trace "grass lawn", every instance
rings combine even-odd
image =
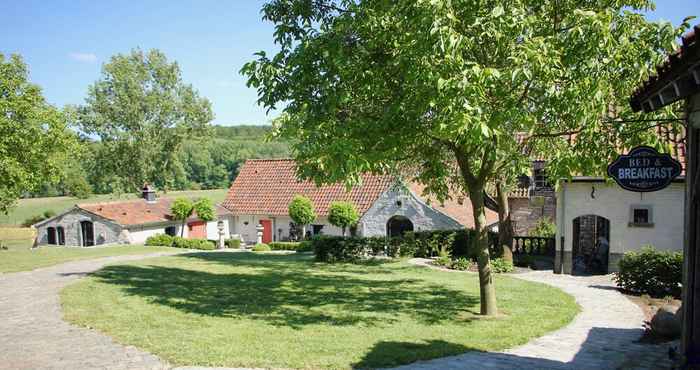
[[[0,250],[0,273],[5,273],[32,270],[37,268],[50,266],[66,262],[77,260],[129,254],[142,254],[163,251],[181,251],[180,249],[161,247],[148,247],[136,245],[127,245],[83,248],[79,247],[42,247],[34,250],[30,250],[32,234],[30,228],[0,228],[0,241],[3,235],[12,241],[2,241],[2,245],[9,248],[5,250]],[[18,236],[28,234],[30,238],[26,240],[10,238],[6,235]]]
[[[12,209],[8,215],[0,215],[0,225],[19,225],[28,218],[42,214],[46,211],[50,210],[59,213],[68,209],[78,203],[90,203],[119,200],[136,198],[137,194],[125,194],[119,197],[110,194],[96,195],[86,199],[80,199],[72,197],[29,198],[19,200],[17,206]],[[213,202],[218,203],[224,200],[228,189],[215,189],[213,190],[189,191],[175,191],[164,194],[157,194],[162,197],[209,197]]]
[[[496,276],[497,293],[502,317],[479,318],[478,275],[439,271],[413,266],[403,261],[359,265],[314,263],[309,255],[283,255],[240,253],[194,253],[108,266],[91,276],[65,288],[60,294],[65,319],[76,324],[94,328],[110,335],[121,343],[133,345],[158,355],[175,365],[283,368],[368,368],[385,367],[476,350],[497,350],[515,346],[563,326],[572,320],[578,310],[574,299],[558,289],[505,276]]]

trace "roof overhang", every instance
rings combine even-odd
[[[682,37],[682,47],[674,53],[669,55],[665,62],[656,67],[656,76],[652,77],[633,93],[630,99],[630,105],[634,112],[651,112],[682,99],[700,92],[700,35],[700,25],[696,25],[692,31]]]

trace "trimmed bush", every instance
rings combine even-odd
[[[235,249],[239,249],[241,245],[241,243],[240,239],[228,239],[224,241],[227,248]]]
[[[450,268],[457,270],[465,271],[470,269],[473,264],[474,263],[470,260],[463,257],[460,257],[452,262]]]
[[[268,244],[272,251],[273,250],[281,250],[292,251],[296,251],[300,248],[301,244],[302,243],[296,242],[272,242]]]
[[[253,246],[252,251],[255,252],[261,252],[270,251],[272,250],[268,244],[262,243],[260,243]]]
[[[645,246],[640,251],[626,252],[619,263],[619,270],[614,277],[618,286],[625,290],[639,294],[647,294],[654,297],[663,297],[669,295],[680,297],[681,291],[683,256],[682,252],[656,251],[653,246]]]
[[[314,250],[314,246],[311,240],[303,240],[305,241],[299,243],[299,248],[297,248],[297,252],[313,252]]]
[[[514,269],[512,262],[506,260],[501,258],[495,258],[490,261],[492,262],[491,263],[492,271],[496,273],[505,273],[512,272]]]
[[[216,245],[214,242],[204,239],[188,239],[176,236],[172,238],[172,247],[177,248],[188,249],[211,250],[216,249]]]
[[[169,235],[165,234],[157,234],[146,239],[145,244],[147,246],[162,246],[169,247],[173,245],[173,237]]]
[[[326,262],[351,262],[356,261],[368,255],[370,250],[368,244],[364,238],[348,237],[350,238],[320,235],[314,237],[310,240],[312,244],[315,256],[317,261]]]

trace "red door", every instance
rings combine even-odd
[[[202,239],[206,239],[206,222],[202,221],[196,221],[194,222],[188,223],[188,238],[195,239],[193,238]]]
[[[268,243],[272,242],[272,221],[270,220],[260,220],[260,224],[264,227],[263,228],[262,242],[267,244]]]

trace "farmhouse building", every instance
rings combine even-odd
[[[297,177],[295,161],[288,159],[260,159],[246,161],[231,186],[226,199],[222,205],[232,213],[232,233],[238,235],[245,243],[254,243],[257,238],[256,226],[261,225],[263,229],[262,241],[267,242],[288,240],[294,237],[297,229],[288,214],[288,205],[296,194],[308,197],[314,205],[317,218],[306,230],[311,234],[341,235],[342,231],[328,222],[328,208],[332,201],[348,201],[354,204],[361,216],[354,233],[364,236],[392,236],[408,231],[455,229],[474,226],[469,199],[456,197],[441,204],[422,195],[423,189],[420,185],[412,183],[406,184],[392,177],[366,174],[362,176],[362,182],[348,191],[343,184],[319,186],[310,181],[300,181]],[[487,220],[489,224],[497,222],[498,215],[487,209]]]
[[[682,172],[669,186],[661,190],[641,193],[626,190],[602,177],[576,176],[560,182],[557,192],[557,230],[556,270],[567,274],[590,273],[605,273],[618,271],[618,263],[624,253],[637,250],[649,245],[659,250],[676,251],[682,250],[684,237],[683,218],[685,203],[685,176]],[[659,127],[659,133],[665,141],[673,144],[670,155],[685,166],[685,146],[684,133],[674,133]],[[598,258],[597,266],[593,266],[590,260]]]
[[[182,222],[174,219],[170,212],[170,207],[173,200],[166,198],[156,198],[155,193],[150,187],[145,187],[142,192],[142,199],[89,204],[78,204],[69,210],[34,225],[37,231],[36,245],[96,246],[94,245],[142,243],[150,236],[158,234],[181,235],[181,232],[185,237],[217,240],[218,236],[217,221],[224,222],[225,238],[228,238],[230,212],[220,206],[215,206],[217,220],[206,222],[199,219],[195,215],[186,221],[184,230],[181,230]]]

